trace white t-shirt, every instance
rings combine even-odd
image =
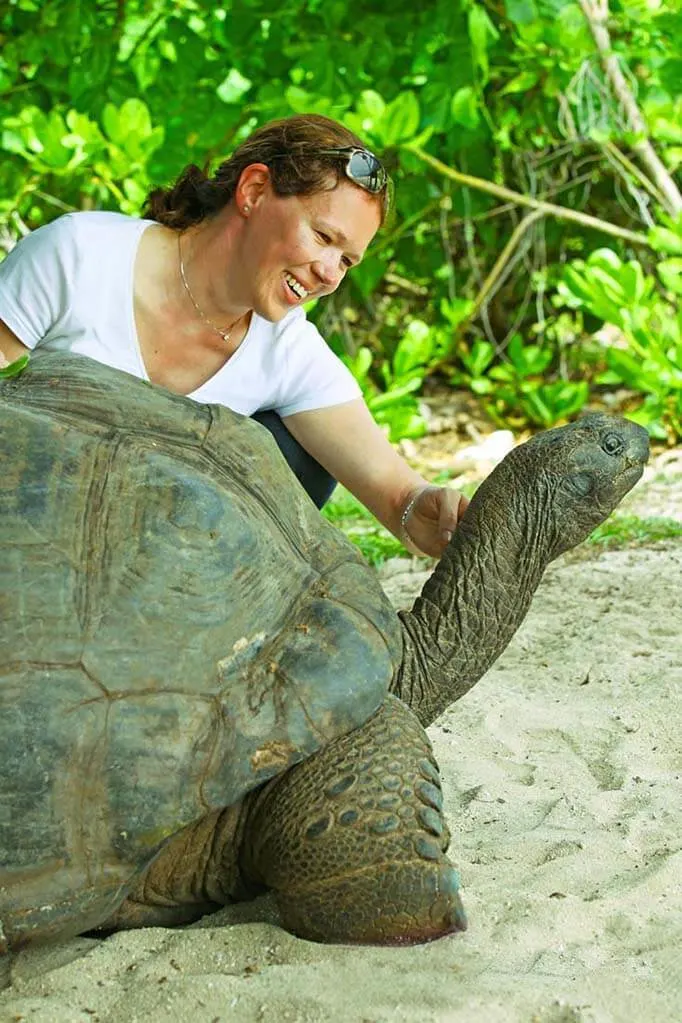
[[[133,267],[141,234],[153,222],[110,212],[80,212],[65,215],[23,238],[0,265],[0,318],[27,347],[76,352],[143,379],[149,379],[140,352],[133,311]],[[221,404],[248,416],[259,410],[273,409],[282,416],[344,403],[360,396],[361,392],[351,373],[329,348],[300,307],[291,310],[282,320],[274,324],[253,313],[246,336],[225,366],[188,396],[199,402]]]

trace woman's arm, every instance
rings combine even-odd
[[[7,326],[1,319],[0,322],[0,368],[7,365],[20,357],[29,350]]]
[[[436,557],[440,555],[468,502],[457,490],[431,486],[402,459],[375,422],[364,401],[356,400],[323,409],[297,413],[284,419],[287,428],[303,447],[364,504],[392,533],[403,541],[410,539],[419,550]],[[402,519],[407,508],[408,516],[403,525]]]

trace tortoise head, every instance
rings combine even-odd
[[[553,558],[584,540],[594,528],[605,519],[640,478],[649,455],[648,435],[642,427],[624,418],[594,412],[573,423],[543,432],[513,451],[508,458],[517,486],[523,480],[530,513],[545,518],[548,526],[546,537]]]

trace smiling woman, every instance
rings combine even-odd
[[[339,479],[396,535],[431,555],[440,555],[467,502],[454,490],[429,486],[399,456],[373,421],[354,379],[306,318],[302,303],[332,293],[365,252],[388,211],[389,180],[379,159],[338,122],[316,115],[300,115],[267,124],[248,137],[211,177],[192,164],[172,187],[151,192],[142,219],[111,212],[69,213],[22,240],[0,267],[0,354],[11,360],[30,348],[77,352],[200,402],[221,404],[262,421],[273,433],[290,465],[319,507]]]

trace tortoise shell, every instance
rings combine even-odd
[[[296,480],[265,428],[223,407],[202,405],[80,356],[42,353],[16,378],[0,382],[0,443],[4,458],[0,484],[0,911],[10,943],[64,928],[64,917],[76,917],[81,931],[106,919],[136,872],[147,863],[170,835],[213,809],[226,806],[334,738],[364,723],[382,702],[401,651],[398,621],[372,570],[342,534],[323,519]]]

